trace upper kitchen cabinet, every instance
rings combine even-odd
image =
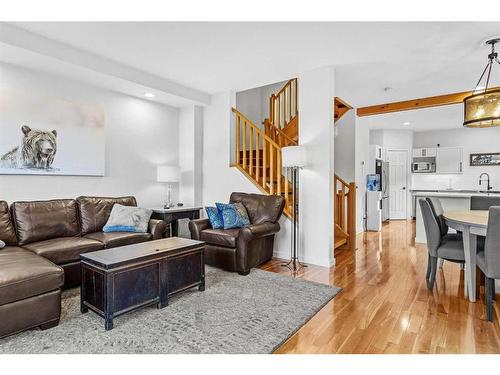
[[[436,148],[414,148],[413,151],[412,156],[415,157],[436,157]]]
[[[436,160],[437,164],[437,168],[436,172],[442,174],[461,174],[463,171],[463,155],[462,148],[458,147],[441,147],[437,149],[437,156]]]

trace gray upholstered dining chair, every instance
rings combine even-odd
[[[484,251],[478,252],[476,260],[477,260],[477,266],[485,276],[485,287],[486,291],[485,295],[486,299],[487,321],[493,322],[493,302],[495,298],[495,279],[500,279],[500,206],[489,207],[489,216],[486,239],[485,242]]]
[[[432,290],[434,286],[437,268],[437,262],[439,258],[452,262],[463,264],[465,263],[465,258],[462,238],[457,235],[448,235],[442,236],[437,217],[433,213],[430,203],[424,199],[420,199],[419,202],[423,219],[426,234],[428,253],[428,261],[426,277],[428,290]]]
[[[500,206],[500,197],[498,196],[471,196],[471,202],[470,209],[473,210],[488,210],[492,206]]]
[[[440,199],[435,197],[427,197],[426,199],[429,203],[432,211],[438,223],[442,237],[446,236],[447,239],[458,240],[463,240],[462,233],[460,232],[453,233],[449,233],[449,228],[443,216],[444,212]],[[443,268],[444,263],[444,259],[440,258],[439,261],[439,268]]]

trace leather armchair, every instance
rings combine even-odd
[[[193,220],[189,224],[192,239],[204,241],[206,245],[205,250],[205,260],[207,264],[245,275],[249,273],[250,269],[271,259],[273,254],[274,234],[280,231],[279,219],[283,211],[285,202],[283,197],[275,195],[268,195],[237,193],[232,193],[230,203],[241,202],[247,210],[251,223],[248,227],[233,229],[213,229],[208,219]]]

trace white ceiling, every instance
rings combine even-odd
[[[456,129],[463,128],[463,104],[451,105],[398,112],[384,114],[372,116],[363,117],[363,126],[367,126],[372,130],[380,129],[397,130],[412,130],[416,132],[433,130]],[[403,125],[409,121],[410,125]]]
[[[156,22],[22,22],[14,24],[18,27],[164,79],[210,94],[230,90],[243,90],[287,79],[307,70],[329,65],[336,65],[336,94],[356,107],[472,89],[486,62],[487,49],[479,47],[479,42],[489,36],[500,33],[500,22],[440,22],[436,23],[394,22],[362,22],[284,23]],[[500,84],[500,70],[493,84]],[[382,89],[388,86],[394,88],[386,93]]]

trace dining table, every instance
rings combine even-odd
[[[466,290],[468,295],[469,301],[474,302],[476,301],[476,265],[477,243],[477,236],[486,236],[489,215],[489,211],[485,210],[466,210],[464,211],[448,211],[444,212],[443,216],[447,225],[456,230],[462,232],[465,258],[465,267],[467,287]]]

